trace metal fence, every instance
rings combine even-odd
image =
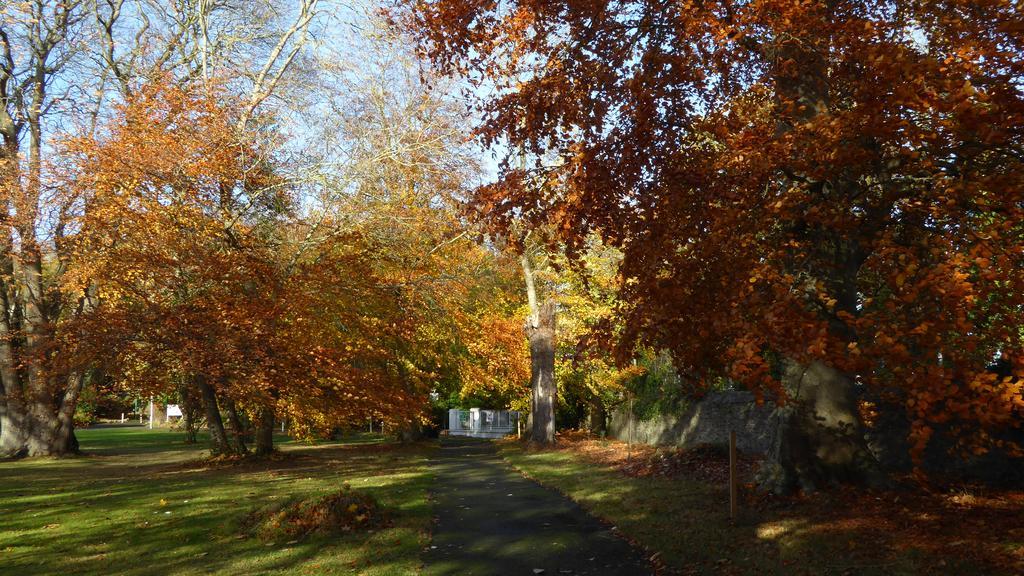
[[[453,409],[449,410],[448,431],[449,435],[480,437],[495,438],[517,433],[519,429],[520,414],[516,411],[500,410],[488,410],[473,408],[468,410]]]

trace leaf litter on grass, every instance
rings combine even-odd
[[[837,486],[811,494],[779,496],[760,491],[753,482],[762,458],[740,454],[738,465],[741,507],[761,519],[760,532],[771,533],[773,527],[797,523],[803,527],[787,536],[847,541],[846,557],[879,566],[908,554],[921,558],[921,562],[940,572],[966,565],[980,567],[990,574],[1024,574],[1024,490],[1002,489],[977,484],[921,485],[908,476],[896,478],[897,489],[871,490],[854,486]],[[729,475],[728,449],[710,445],[690,447],[660,447],[599,438],[582,430],[559,433],[557,446],[538,450],[568,451],[591,464],[611,469],[629,477],[693,480],[725,489]]]
[[[300,539],[311,534],[345,533],[355,531],[367,531],[389,525],[387,519],[380,505],[372,495],[353,489],[346,484],[340,491],[319,497],[278,502],[251,512],[241,523],[241,536],[254,536],[265,542]]]

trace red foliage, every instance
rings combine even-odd
[[[573,251],[594,231],[624,251],[622,313],[627,325],[621,351],[629,355],[638,339],[672,351],[679,370],[698,378],[729,376],[759,391],[781,392],[773,360],[822,361],[877,389],[897,389],[913,424],[911,441],[918,456],[936,428],[959,437],[964,451],[1019,450],[1003,433],[1024,421],[1024,274],[1024,90],[1024,15],[1014,3],[976,0],[756,2],[562,1],[417,0],[399,18],[438,67],[492,89],[478,90],[483,143],[507,142],[511,161],[523,153],[535,159],[525,167],[507,160],[496,183],[479,189],[475,201],[482,216],[502,230],[516,217],[552,227]],[[985,369],[998,355],[1007,360],[1016,377],[998,378]]]

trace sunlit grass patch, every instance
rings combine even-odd
[[[431,478],[426,466],[427,448],[376,444],[363,437],[361,445],[282,443],[282,457],[269,460],[211,464],[205,460],[205,446],[184,445],[179,433],[135,427],[79,431],[82,448],[92,456],[57,460],[47,459],[0,463],[0,572],[22,575],[81,574],[401,574],[415,573],[419,565],[419,552],[429,538],[430,507],[426,494]],[[363,530],[297,537],[265,539],[248,537],[238,529],[248,515],[279,502],[317,502],[342,490],[345,483],[375,502],[388,521]]]

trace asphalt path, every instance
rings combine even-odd
[[[641,554],[611,529],[587,513],[569,499],[522,476],[500,458],[491,442],[465,438],[444,438],[432,464],[436,477],[434,494],[438,519],[431,546],[424,554],[424,574],[430,576],[551,575],[586,575],[639,576],[653,573]]]

